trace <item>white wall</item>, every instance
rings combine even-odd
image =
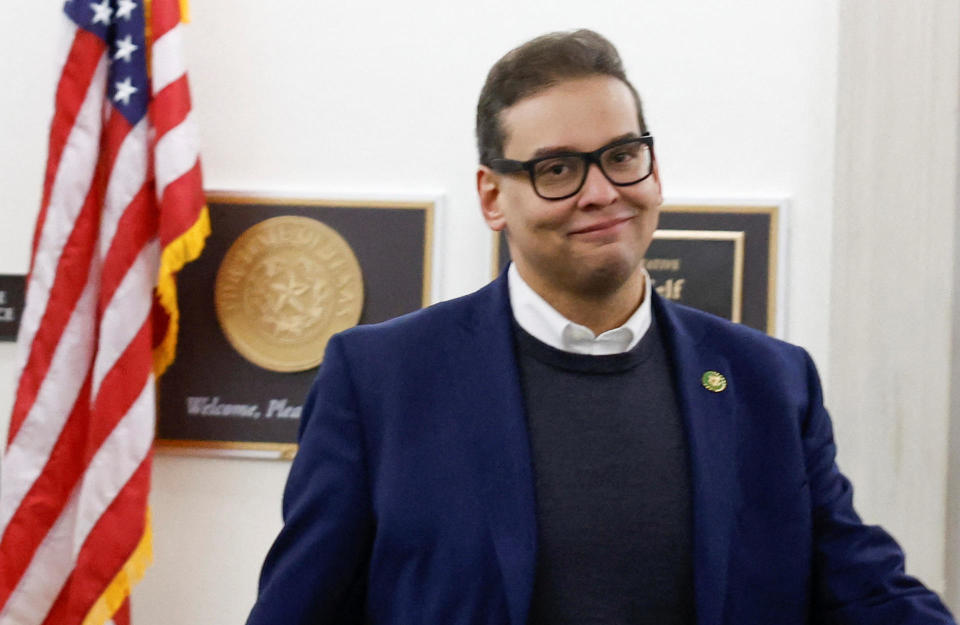
[[[606,34],[618,47],[644,99],[668,198],[789,198],[787,337],[811,350],[825,379],[831,378],[828,364],[839,17],[836,2],[654,0],[486,2],[466,6],[440,1],[321,3],[298,0],[269,4],[247,0],[194,0],[187,45],[195,107],[201,125],[206,188],[327,194],[444,192],[447,200],[441,294],[447,298],[474,289],[488,278],[490,241],[479,217],[472,183],[475,161],[472,130],[475,100],[489,65],[510,47],[547,30],[586,26]],[[279,499],[288,464],[282,462],[157,456],[153,492],[156,562],[133,597],[137,625],[186,622],[241,623],[253,600],[259,564],[279,524]],[[53,83],[56,3],[12,0],[0,25],[0,80],[23,88],[0,90],[0,144],[15,147],[0,151],[0,272],[23,272],[40,194]],[[7,419],[12,402],[11,349],[0,345],[0,419]],[[925,557],[915,571],[933,580],[942,580],[942,566]]]

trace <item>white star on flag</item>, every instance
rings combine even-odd
[[[109,5],[109,0],[102,0],[99,4],[95,3],[91,3],[89,6],[94,11],[94,15],[91,24],[102,23],[109,26],[111,20],[112,10]]]
[[[137,7],[136,2],[129,0],[119,0],[116,16],[118,19],[122,17],[128,20],[131,18],[131,13]]]
[[[127,77],[124,81],[115,83],[116,91],[114,98],[114,102],[121,102],[125,105],[129,105],[129,98],[139,90],[131,84],[131,78]]]
[[[117,49],[114,55],[114,60],[121,59],[127,62],[131,62],[131,54],[140,47],[132,42],[132,35],[127,35],[125,38],[117,40]]]

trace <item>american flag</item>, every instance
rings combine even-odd
[[[68,0],[64,7],[67,31],[51,126],[47,167],[18,342],[19,380],[0,477],[0,625],[128,623],[129,593],[151,561],[150,519],[147,507],[154,427],[155,378],[173,359],[177,327],[175,272],[199,254],[210,227],[202,191],[197,134],[181,52],[183,28],[178,0]]]

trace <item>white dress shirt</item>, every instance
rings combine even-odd
[[[644,295],[640,306],[622,326],[606,331],[597,336],[588,328],[567,319],[551,306],[524,281],[512,262],[508,270],[508,287],[513,316],[522,329],[542,342],[566,352],[594,355],[605,355],[623,353],[637,345],[651,325],[651,278],[644,268]]]

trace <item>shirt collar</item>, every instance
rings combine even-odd
[[[597,336],[588,328],[567,319],[549,304],[524,281],[512,262],[507,275],[510,300],[514,318],[521,328],[542,342],[562,351],[594,355],[606,355],[626,352],[636,346],[650,327],[652,314],[651,299],[651,278],[644,268],[644,295],[640,306],[622,326],[604,332]]]

